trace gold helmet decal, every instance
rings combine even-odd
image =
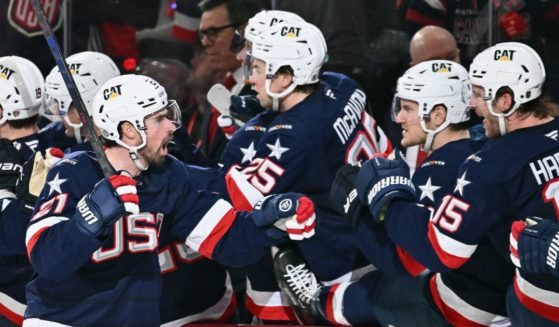
[[[438,62],[434,62],[432,65],[432,71],[436,73],[445,73],[452,72],[452,63],[448,63],[442,62],[444,63]]]
[[[280,34],[281,36],[290,37],[298,37],[301,29],[300,27],[295,27],[285,26],[281,28]]]
[[[2,78],[8,80],[9,80],[14,72],[16,71],[6,66],[0,65],[0,78]]]
[[[105,100],[113,99],[121,95],[121,88],[122,84],[118,85],[112,86],[103,90],[103,96]]]
[[[517,50],[506,50],[496,49],[494,53],[494,60],[497,61],[510,61],[514,60],[514,55],[516,51]]]

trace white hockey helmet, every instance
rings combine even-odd
[[[247,41],[252,43],[255,39],[265,31],[269,30],[272,26],[278,23],[292,23],[305,22],[303,18],[298,15],[294,13],[285,11],[277,10],[265,10],[258,13],[250,19],[249,19],[244,31],[244,37]]]
[[[470,66],[470,79],[472,84],[483,88],[485,92],[485,99],[487,103],[489,112],[494,116],[498,117],[501,136],[506,134],[505,119],[517,110],[520,105],[535,99],[539,97],[542,92],[542,88],[546,75],[543,63],[539,55],[530,47],[524,44],[515,42],[506,42],[497,44],[485,50],[477,55]],[[514,93],[514,104],[507,113],[498,113],[493,110],[492,103],[498,90],[505,86],[510,88]]]
[[[129,150],[130,155],[139,169],[143,170],[148,169],[139,160],[137,151],[147,144],[145,118],[154,113],[168,108],[167,118],[174,122],[178,129],[181,123],[180,108],[174,100],[168,100],[166,91],[158,82],[147,76],[129,74],[115,77],[106,82],[95,95],[92,106],[94,123],[101,130],[103,138],[113,141]],[[119,125],[126,121],[131,123],[142,137],[142,143],[137,146],[131,146],[123,142],[120,138]]]
[[[23,120],[37,115],[43,103],[43,97],[44,79],[40,71],[36,65],[27,59],[16,56],[5,56],[0,58],[0,79],[9,83],[3,83],[2,90],[0,94],[0,105],[3,110],[2,118],[0,118],[0,125],[4,123],[8,120]]]
[[[116,65],[111,58],[104,54],[97,52],[86,51],[71,55],[65,60],[68,66],[89,115],[93,114],[91,108],[93,99],[100,87],[108,80],[121,74]],[[55,66],[48,75],[45,82],[45,95],[46,113],[55,114],[62,116],[66,123],[74,129],[74,134],[78,143],[82,143],[80,129],[83,125],[81,122],[77,124],[71,122],[67,115],[69,109],[73,102],[64,82],[63,78],[57,66]]]
[[[421,127],[427,134],[427,138],[422,148],[426,151],[430,150],[435,135],[451,124],[455,124],[467,121],[470,117],[470,111],[469,102],[471,95],[471,85],[468,76],[468,72],[464,67],[457,63],[446,60],[431,60],[417,64],[409,69],[398,79],[397,86],[397,91],[392,109],[392,116],[394,120],[401,109],[399,100],[402,99],[413,101],[418,103],[418,112]],[[433,130],[427,127],[427,122],[433,109],[436,105],[443,105],[446,109],[446,118],[442,125]]]
[[[301,22],[285,22],[276,24],[266,31],[262,32],[253,42],[251,51],[249,55],[254,58],[262,60],[266,65],[266,92],[273,100],[274,105],[273,110],[279,110],[279,99],[285,97],[293,91],[296,86],[318,83],[320,70],[326,58],[327,53],[326,43],[320,30],[315,26],[309,23]],[[279,69],[284,66],[288,66],[294,71],[293,82],[287,89],[280,93],[275,93],[270,90],[270,85],[273,78]]]
[[[234,52],[238,52],[243,51],[239,58],[244,62],[243,68],[244,70],[245,79],[248,80],[250,75],[251,61],[246,59],[246,52],[250,53],[252,48],[252,44],[256,38],[260,36],[265,31],[269,30],[274,25],[280,23],[291,23],[306,22],[300,16],[294,13],[280,10],[263,10],[248,20],[242,37],[237,31],[231,44],[236,44]],[[242,48],[238,45],[242,45]]]

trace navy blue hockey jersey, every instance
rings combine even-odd
[[[0,314],[6,317],[15,323],[21,324],[26,306],[25,291],[25,285],[30,279],[32,272],[25,250],[25,235],[30,216],[22,210],[18,201],[13,198],[5,198],[0,200],[1,205],[0,214],[0,256]],[[22,154],[27,161],[37,150],[44,150],[50,147],[58,147],[62,149],[73,144],[73,140],[65,135],[65,126],[61,122],[49,124],[38,133],[13,140],[14,145]]]
[[[477,278],[477,282],[493,288],[496,293],[503,293],[513,280],[513,267],[509,260],[509,235],[512,221],[532,215],[544,217],[557,217],[556,198],[554,194],[559,173],[559,146],[556,135],[559,130],[559,119],[548,123],[533,127],[517,130],[504,136],[489,140],[480,151],[470,156],[459,168],[455,185],[451,193],[444,196],[433,217],[427,210],[407,201],[396,201],[388,209],[385,225],[390,237],[418,260],[434,271],[446,271],[459,268]],[[522,303],[533,311],[542,314],[549,306],[559,313],[559,285],[551,275],[532,275],[519,271],[514,279],[516,293]],[[469,286],[460,284],[454,273],[438,275],[431,282],[431,289],[436,303],[448,320],[462,322],[464,312],[457,305],[451,288],[462,289],[466,293]],[[479,309],[469,311],[471,318],[487,322],[489,312],[506,314],[495,310],[504,305],[504,298],[499,304],[486,299],[476,298],[476,293],[463,296],[467,300],[486,304]],[[423,227],[428,219],[428,228]]]
[[[345,163],[351,163],[370,158],[376,153],[391,152],[390,142],[371,116],[365,112],[366,96],[353,80],[341,74],[327,72],[322,74],[320,87],[287,111],[280,113],[269,110],[259,114],[249,121],[233,135],[222,156],[223,170],[239,169],[249,183],[265,195],[289,191],[307,194],[315,202],[318,221],[316,236],[297,243],[313,270],[322,281],[331,281],[344,276],[358,278],[351,273],[358,261],[355,257],[358,253],[349,226],[330,208],[328,194],[338,168]],[[263,319],[282,320],[292,319],[292,315],[285,314],[288,310],[287,302],[281,299],[279,292],[273,292],[275,279],[269,268],[270,281],[263,280],[262,270],[252,276],[248,293],[250,310]],[[244,202],[236,196],[243,193],[240,186],[230,182],[227,187],[233,202]],[[271,308],[268,315],[265,307]]]
[[[104,240],[84,236],[79,230],[73,217],[76,204],[103,177],[93,153],[78,152],[69,155],[49,172],[47,183],[39,199],[28,228],[26,238],[27,251],[36,274],[27,286],[28,307],[25,315],[26,319],[37,319],[77,326],[160,326],[159,310],[161,290],[160,266],[158,261],[159,233],[161,227],[175,239],[199,253],[222,263],[233,266],[250,264],[262,257],[275,242],[267,239],[264,233],[257,229],[248,213],[235,211],[229,203],[208,192],[199,191],[182,163],[169,156],[162,168],[151,168],[138,177],[139,184],[138,189],[140,214],[124,216],[115,223],[111,234]]]

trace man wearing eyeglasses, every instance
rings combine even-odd
[[[236,29],[240,28],[247,23],[248,19],[255,15],[261,9],[255,0],[204,0],[198,5],[203,12],[200,23],[199,33],[200,41],[210,57],[210,59],[215,68],[229,73],[234,79],[234,84],[230,81],[225,81],[224,85],[236,93],[241,90],[243,81],[242,72],[240,69],[241,63],[236,59],[236,55],[230,51],[231,42]]]
[[[236,56],[230,49],[235,30],[243,27],[251,17],[261,10],[257,0],[204,0],[199,3],[202,14],[199,29],[199,38],[205,50],[214,69],[224,72],[226,76],[222,83],[235,95],[240,95],[245,85],[240,61],[236,60]],[[215,108],[211,108],[205,115],[202,134],[204,144],[203,149],[209,158],[219,161],[222,152],[228,141],[216,122],[219,114]]]

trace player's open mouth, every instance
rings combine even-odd
[[[165,154],[169,153],[168,152],[168,148],[169,144],[173,143],[174,144],[173,140],[172,139],[168,139],[170,140],[167,140],[162,144],[161,149],[164,153]]]

